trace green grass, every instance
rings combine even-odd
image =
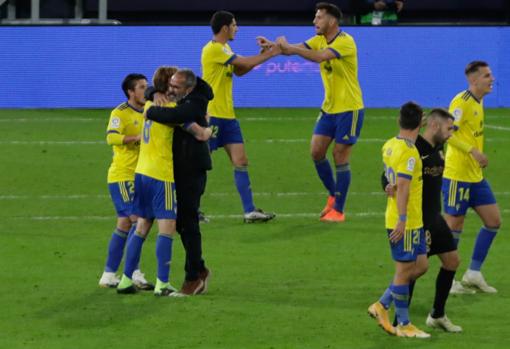
[[[500,291],[497,295],[453,296],[446,307],[449,317],[465,329],[459,336],[433,330],[431,340],[403,340],[385,335],[366,314],[367,306],[381,295],[394,272],[383,226],[384,196],[380,194],[379,176],[381,171],[380,148],[384,140],[396,134],[395,110],[373,109],[367,111],[361,140],[355,148],[351,163],[353,179],[347,206],[347,221],[340,225],[320,224],[316,215],[322,209],[326,196],[309,157],[309,142],[317,109],[240,109],[238,113],[244,132],[256,205],[279,215],[274,222],[260,225],[242,224],[240,200],[235,189],[231,167],[223,150],[214,154],[214,169],[210,174],[202,208],[213,220],[203,227],[205,259],[214,273],[208,295],[184,299],[157,299],[148,293],[119,297],[114,291],[97,288],[97,282],[104,264],[107,245],[115,220],[105,181],[112,151],[103,142],[109,110],[0,110],[1,144],[0,199],[0,273],[1,277],[0,348],[336,348],[502,348],[507,346],[506,325],[510,311],[510,283],[506,268],[510,245],[505,225],[497,238],[484,268],[485,277]],[[499,202],[504,221],[508,219],[510,210],[507,185],[510,120],[508,110],[487,110],[486,149],[490,163],[486,173]],[[437,258],[432,258],[429,271],[417,284],[411,311],[412,321],[421,327],[432,304],[434,283],[438,268]],[[460,272],[465,270],[480,223],[472,211],[468,216],[460,251],[463,261]],[[155,274],[154,231],[143,248],[142,267],[151,280]],[[178,287],[183,279],[183,249],[179,242],[174,247],[171,280]]]

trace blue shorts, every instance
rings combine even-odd
[[[108,184],[110,195],[114,205],[118,217],[128,217],[133,214],[134,183],[133,181],[122,181]]]
[[[336,143],[347,144],[355,144],[360,134],[364,118],[364,109],[354,111],[350,111],[337,114],[328,114],[322,111],[321,112],[317,120],[313,134],[327,136],[331,138],[334,138]]]
[[[212,136],[209,140],[209,146],[211,151],[213,151],[228,144],[242,144],[244,143],[241,130],[239,123],[237,119],[226,119],[214,117],[211,116],[209,123],[213,130]]]
[[[176,210],[175,187],[174,182],[170,182],[162,181],[137,173],[135,177],[134,213],[138,216],[147,219],[176,219]]]
[[[427,253],[427,249],[426,238],[425,233],[423,228],[416,229],[406,230],[403,238],[394,244],[390,242],[390,246],[393,260],[401,262],[407,262],[416,260],[418,255],[425,254]],[[393,229],[387,229],[388,238]]]
[[[495,204],[496,200],[488,182],[484,178],[482,181],[474,183],[457,181],[446,178],[443,178],[442,183],[443,202],[444,212],[450,215],[457,216],[461,216],[465,215],[469,207],[475,207],[485,205]]]

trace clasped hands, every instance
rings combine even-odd
[[[272,41],[262,36],[259,36],[255,39],[257,40],[257,44],[261,47],[261,52],[263,52],[267,50],[276,50],[280,51],[283,55],[288,55],[293,54],[289,51],[291,50],[291,46],[288,42],[285,36],[280,36],[274,41]]]

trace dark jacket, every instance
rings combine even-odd
[[[168,124],[182,124],[195,122],[201,126],[205,127],[209,126],[206,119],[207,108],[208,102],[214,97],[211,87],[201,78],[197,77],[197,83],[194,89],[190,93],[177,103],[177,106],[173,108],[153,106],[149,108],[146,115],[148,119],[161,123]],[[184,130],[180,127],[175,127],[173,142],[174,171],[177,176],[181,174],[188,174],[198,170],[199,171],[211,170],[212,166],[208,142],[199,141],[194,138],[194,136]]]

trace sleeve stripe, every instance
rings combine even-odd
[[[330,47],[327,48],[334,53],[336,57],[337,58],[341,58],[341,54],[337,51],[334,49]]]
[[[108,130],[107,133],[108,134],[112,133],[119,134],[121,133],[115,130]]]
[[[236,57],[237,59],[237,55],[235,54],[234,54],[224,63],[224,65],[228,65],[231,64],[231,63]]]
[[[403,173],[397,173],[397,176],[403,178],[405,178],[409,180],[412,180],[413,176],[412,178],[412,175],[410,175]]]
[[[307,49],[311,49],[311,48],[305,41],[303,44]]]

